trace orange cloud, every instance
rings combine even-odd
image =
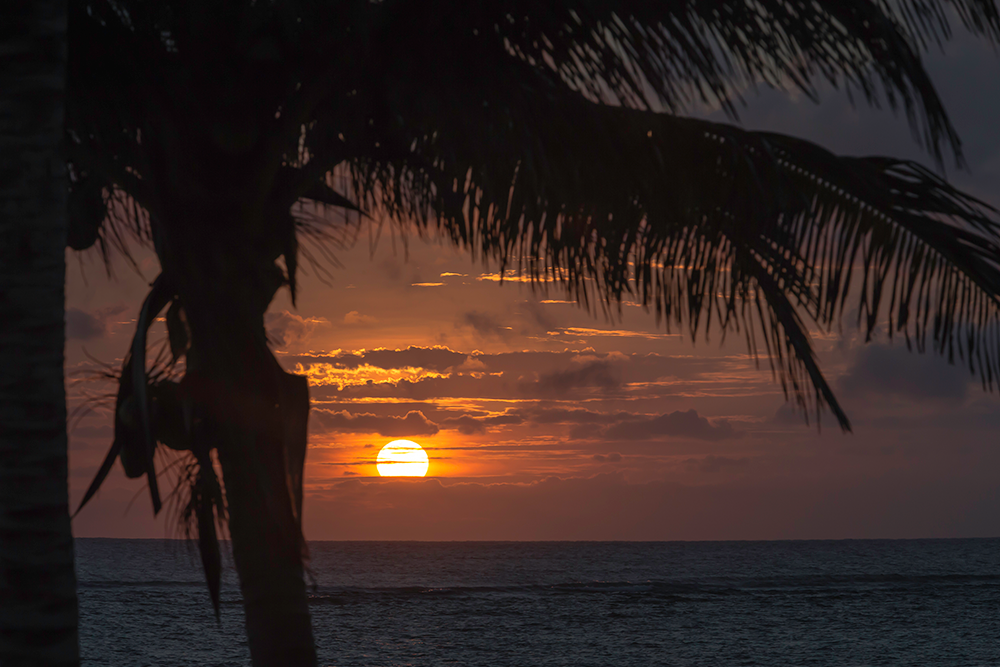
[[[343,323],[350,326],[363,325],[372,325],[378,322],[376,318],[368,315],[364,315],[355,310],[346,313],[343,319]]]

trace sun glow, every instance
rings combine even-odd
[[[426,452],[415,442],[408,440],[395,440],[385,445],[380,451],[377,458],[377,468],[380,476],[398,476],[421,477],[426,475],[428,468],[428,458]]]

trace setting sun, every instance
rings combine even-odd
[[[398,476],[421,477],[426,475],[428,468],[428,458],[426,453],[419,444],[409,440],[395,440],[385,445],[380,451],[377,458],[377,468],[380,476]]]

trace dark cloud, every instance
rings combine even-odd
[[[522,304],[521,312],[525,321],[525,330],[521,334],[542,333],[558,329],[558,325],[546,310],[544,306],[536,301],[527,301]]]
[[[871,344],[858,348],[845,374],[840,378],[839,387],[845,397],[849,395],[872,397],[889,395],[910,399],[963,399],[967,396],[971,377],[967,369],[949,365],[945,359],[929,354],[917,354],[900,345]]]
[[[577,389],[596,388],[606,391],[610,391],[618,388],[622,385],[620,364],[602,360],[587,362],[580,367],[555,372],[542,375],[537,382],[522,384],[522,391],[535,395],[539,394],[547,396],[558,397],[572,392]]]
[[[684,437],[710,441],[739,437],[742,433],[735,430],[729,422],[724,420],[713,423],[706,418],[699,415],[695,409],[685,411],[676,411],[649,418],[616,423],[603,431],[602,437],[607,440],[629,440],[658,439],[666,436],[673,437]]]
[[[476,335],[487,340],[497,340],[510,343],[512,338],[544,335],[559,328],[543,305],[533,300],[519,302],[516,306],[510,306],[501,314],[484,312],[479,310],[470,310],[462,313],[457,326],[472,328]]]
[[[353,414],[347,411],[332,411],[321,409],[314,409],[312,413],[314,417],[313,421],[325,431],[356,433],[375,433],[387,437],[396,437],[426,435],[433,435],[439,432],[439,426],[426,418],[422,412],[414,410],[402,417],[396,416],[379,416],[369,413]]]
[[[470,327],[480,336],[487,339],[491,338],[504,340],[508,340],[513,334],[512,327],[503,323],[496,317],[487,313],[473,310],[463,314],[461,321],[462,324]]]
[[[285,310],[265,313],[264,320],[265,326],[269,340],[277,347],[286,347],[304,342],[321,326],[330,324],[323,318],[305,318]]]
[[[488,426],[500,426],[521,424],[525,419],[515,411],[508,411],[502,414],[490,416],[486,413],[471,414],[467,413],[454,417],[448,417],[437,420],[441,428],[454,429],[465,435],[483,434]]]
[[[524,418],[515,411],[508,411],[503,414],[483,418],[479,420],[486,424],[493,425],[514,425],[524,423]]]
[[[584,424],[577,424],[570,429],[568,433],[569,440],[586,440],[602,436],[602,430],[600,429],[595,430],[594,425]]]
[[[594,460],[600,462],[620,462],[623,458],[621,454],[616,452],[605,454],[596,454],[591,457]]]
[[[103,337],[109,333],[110,318],[127,310],[127,306],[121,305],[99,309],[93,313],[71,307],[66,309],[66,337],[70,340],[88,341]]]
[[[464,415],[456,418],[442,420],[440,424],[442,428],[454,429],[465,435],[472,435],[484,433],[487,428],[482,421],[468,415]]]
[[[621,411],[615,412],[600,412],[586,409],[574,408],[535,408],[521,411],[532,422],[538,424],[601,424],[605,425],[628,420],[641,418],[643,416]]]

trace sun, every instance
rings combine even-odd
[[[385,445],[380,451],[377,458],[377,468],[380,476],[397,476],[422,477],[426,475],[428,468],[428,458],[426,453],[419,444],[409,440],[395,440]]]

